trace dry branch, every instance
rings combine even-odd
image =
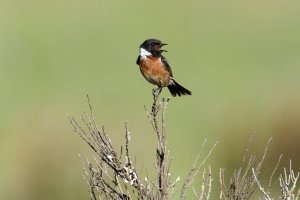
[[[288,173],[285,167],[284,169],[284,173],[282,174],[280,174],[279,181],[279,185],[281,192],[282,195],[281,195],[280,199],[287,200],[298,200],[300,196],[300,190],[299,186],[297,186],[300,173],[299,171],[296,176],[295,173],[293,169],[292,168],[292,164],[290,159],[289,169]],[[271,197],[270,192],[265,190],[255,175],[256,182],[260,190],[263,195],[262,199],[267,200],[272,200],[276,198]],[[278,163],[275,168],[276,170],[278,166]],[[281,159],[281,155],[280,157],[279,161]],[[296,190],[297,187],[299,188]],[[273,177],[273,172],[272,175]]]
[[[114,148],[111,141],[104,128],[99,129],[96,123],[92,107],[89,97],[87,95],[90,114],[84,113],[82,116],[82,121],[85,126],[85,130],[73,117],[68,117],[74,129],[74,132],[78,134],[89,146],[96,154],[95,161],[96,165],[87,161],[87,167],[84,167],[85,174],[85,178],[89,186],[91,195],[91,199],[130,199],[130,195],[134,195],[138,198],[143,199],[149,199],[149,192],[143,183],[140,179],[135,167],[130,158],[129,153],[130,132],[128,131],[127,124],[125,124],[125,162],[122,161],[122,149],[119,157],[117,152]],[[131,194],[132,190],[134,190],[133,194]]]
[[[74,132],[78,134],[88,145],[95,152],[95,157],[93,162],[81,160],[84,172],[84,178],[89,188],[91,200],[110,199],[123,199],[121,200],[134,199],[167,200],[171,198],[174,194],[174,189],[180,179],[179,176],[172,182],[170,169],[171,165],[171,161],[167,147],[166,120],[166,109],[170,98],[162,98],[162,101],[158,101],[161,90],[153,91],[153,103],[150,110],[145,106],[147,116],[154,130],[157,140],[157,145],[155,150],[156,156],[155,170],[156,178],[152,183],[147,173],[145,180],[141,179],[141,175],[137,173],[137,169],[130,156],[129,145],[131,135],[128,129],[127,123],[125,123],[125,151],[122,146],[119,152],[116,151],[109,136],[106,132],[103,126],[99,128],[94,117],[92,105],[87,94],[89,109],[89,113],[84,112],[80,123],[73,117],[69,117],[70,122],[73,127]],[[191,184],[211,154],[216,145],[214,145],[201,161],[200,156],[203,152],[203,148],[207,140],[205,140],[193,166],[185,181],[181,190],[180,199],[184,199],[186,190]],[[207,179],[203,171],[203,186],[199,198],[208,200],[211,192],[211,184],[212,180],[211,173],[211,168],[209,167]],[[157,116],[161,112],[161,121],[160,123]]]
[[[254,192],[257,186],[256,183],[256,178],[259,173],[266,156],[268,149],[269,146],[272,139],[273,138],[270,138],[265,147],[264,153],[261,159],[256,165],[254,168],[256,158],[254,155],[250,155],[247,164],[246,163],[252,137],[251,137],[243,157],[241,165],[236,171],[235,169],[232,177],[230,180],[230,186],[226,187],[224,175],[224,169],[220,169],[220,175],[219,179],[220,185],[220,199],[231,200],[245,200],[250,199],[250,198]],[[251,173],[251,168],[253,169],[253,173]]]
[[[147,172],[146,177],[142,178],[143,175],[137,172],[136,163],[132,161],[130,154],[130,144],[131,134],[125,122],[125,149],[121,145],[120,151],[116,151],[109,136],[106,132],[103,126],[99,128],[94,117],[92,105],[88,96],[89,113],[84,112],[81,118],[81,124],[74,117],[68,117],[75,131],[88,145],[93,151],[95,155],[93,162],[85,161],[80,157],[83,166],[84,174],[84,179],[88,185],[91,200],[110,199],[117,199],[121,200],[138,199],[160,200],[175,199],[176,195],[181,200],[185,200],[187,189],[193,189],[195,198],[199,200],[209,200],[212,195],[212,183],[213,179],[212,174],[211,167],[205,168],[202,173],[202,180],[200,176],[201,186],[198,192],[192,185],[198,175],[211,155],[217,144],[217,142],[211,147],[207,153],[203,153],[206,143],[205,139],[191,169],[184,180],[181,190],[179,191],[175,189],[180,179],[179,175],[172,182],[171,170],[171,161],[167,147],[166,114],[169,98],[163,98],[159,101],[160,90],[153,92],[153,103],[150,109],[145,106],[146,113],[157,139],[157,147],[152,151],[156,154],[155,171],[156,178],[151,181]],[[262,158],[256,164],[256,157],[248,152],[251,144],[251,137],[242,159],[240,167],[234,171],[232,178],[230,180],[230,184],[227,188],[225,181],[224,169],[220,169],[219,176],[220,192],[219,199],[230,200],[246,200],[251,198],[257,186],[262,195],[259,199],[268,200],[272,200],[270,189],[275,172],[278,168],[282,156],[281,154],[274,169],[269,179],[267,190],[265,190],[258,177],[272,138],[267,143]],[[297,184],[300,176],[299,172],[296,174],[292,168],[291,160],[289,170],[284,169],[277,181],[282,194],[280,198],[284,200],[299,200],[300,194],[300,190]],[[158,120],[158,114],[161,114],[161,121]]]

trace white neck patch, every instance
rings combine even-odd
[[[139,55],[142,57],[149,56],[153,55],[151,53],[143,48],[140,48],[139,51]]]

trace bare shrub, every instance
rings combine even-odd
[[[230,178],[230,183],[228,187],[226,186],[224,174],[224,169],[220,169],[219,177],[220,187],[220,199],[231,200],[245,200],[250,199],[255,190],[257,186],[256,183],[255,178],[259,173],[266,156],[267,151],[272,138],[270,138],[266,145],[262,158],[255,164],[256,157],[252,154],[249,155],[249,150],[252,139],[252,136],[244,153],[242,161],[240,167],[237,169],[235,169],[231,179]],[[251,172],[251,168],[253,169],[253,173]]]
[[[74,132],[78,134],[88,145],[95,153],[94,162],[85,161],[81,158],[83,165],[84,173],[84,177],[89,187],[91,200],[106,199],[138,199],[165,200],[176,196],[174,188],[180,179],[179,175],[173,182],[170,170],[171,165],[171,161],[167,147],[167,137],[165,124],[166,118],[166,109],[170,98],[162,98],[162,101],[158,102],[160,91],[153,93],[153,104],[149,111],[145,105],[145,111],[157,138],[155,171],[156,179],[152,181],[147,174],[143,179],[143,175],[139,174],[136,167],[136,163],[132,161],[129,150],[130,148],[129,144],[131,135],[125,122],[125,153],[122,146],[118,153],[114,148],[111,140],[103,126],[99,128],[96,122],[89,96],[87,94],[89,109],[89,113],[84,112],[81,119],[81,124],[73,117],[68,117],[73,127]],[[216,143],[201,161],[199,160],[203,153],[203,148],[206,143],[205,140],[193,166],[184,182],[180,195],[180,199],[184,199],[186,190],[191,184],[211,154],[216,145]],[[202,184],[203,188],[198,199],[209,199],[211,188],[211,170],[209,166],[209,174],[207,180],[204,172],[203,176],[205,180]],[[158,122],[157,114],[161,113],[161,123]]]
[[[169,102],[169,98],[158,101],[160,91],[153,91],[153,104],[149,110],[145,105],[145,111],[157,139],[157,146],[153,150],[156,156],[154,176],[156,177],[152,181],[148,174],[141,174],[131,156],[130,145],[131,134],[125,122],[125,133],[124,146],[119,147],[119,151],[114,147],[110,138],[103,126],[99,127],[96,122],[93,112],[92,105],[88,96],[89,113],[84,112],[80,123],[73,117],[68,117],[71,123],[75,132],[83,139],[94,152],[94,156],[93,161],[85,160],[81,159],[84,171],[84,178],[88,186],[91,200],[110,199],[119,199],[123,200],[136,199],[162,200],[173,199],[177,199],[184,200],[188,190],[192,190],[194,195],[194,199],[203,200],[207,200],[211,199],[213,190],[212,185],[213,179],[211,166],[205,167],[205,164],[210,157],[216,146],[217,142],[206,153],[204,150],[207,140],[205,140],[200,147],[200,151],[187,175],[183,181],[181,189],[175,189],[180,180],[180,176],[171,176],[171,160],[167,146],[166,117],[166,110]],[[262,196],[258,199],[269,200],[273,200],[270,190],[275,172],[278,168],[282,156],[281,154],[274,169],[270,177],[267,189],[262,186],[258,178],[261,173],[261,168],[267,154],[272,137],[267,143],[263,155],[258,162],[255,155],[248,153],[252,139],[251,137],[245,151],[239,168],[235,169],[227,187],[226,182],[224,169],[220,168],[219,175],[220,192],[219,197],[220,200],[247,200],[253,198],[254,191],[258,188]],[[290,161],[290,166],[288,171],[284,168],[283,172],[277,180],[281,193],[280,198],[284,200],[299,200],[300,190],[297,184],[300,174],[295,174]],[[196,190],[192,183],[196,180],[200,181],[201,185],[200,189]],[[159,123],[157,115],[161,114],[161,120]]]
[[[279,185],[281,193],[281,194],[280,198],[284,200],[298,200],[300,195],[300,189],[298,184],[297,186],[297,182],[299,178],[300,174],[298,171],[296,176],[295,173],[293,169],[292,168],[292,163],[290,159],[289,170],[288,172],[285,167],[282,174],[280,174],[279,179]],[[260,183],[257,177],[254,173],[254,170],[252,169],[257,184],[263,196],[261,199],[266,200],[272,200],[276,198],[272,197],[271,196],[269,187],[267,192]],[[275,168],[276,171],[278,165],[278,163]],[[280,155],[279,162],[281,158],[281,156]],[[270,184],[269,182],[269,186],[270,188]]]

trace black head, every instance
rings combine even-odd
[[[161,47],[166,45],[168,44],[164,43],[161,41],[157,39],[148,39],[144,41],[140,46],[140,48],[142,48],[147,51],[151,53],[153,56],[157,57],[161,56],[162,51],[163,52],[167,52],[166,50],[162,50]]]

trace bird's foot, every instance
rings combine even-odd
[[[160,94],[162,90],[162,87],[157,87],[159,88],[153,88],[152,93],[152,94],[154,97],[158,97]]]

